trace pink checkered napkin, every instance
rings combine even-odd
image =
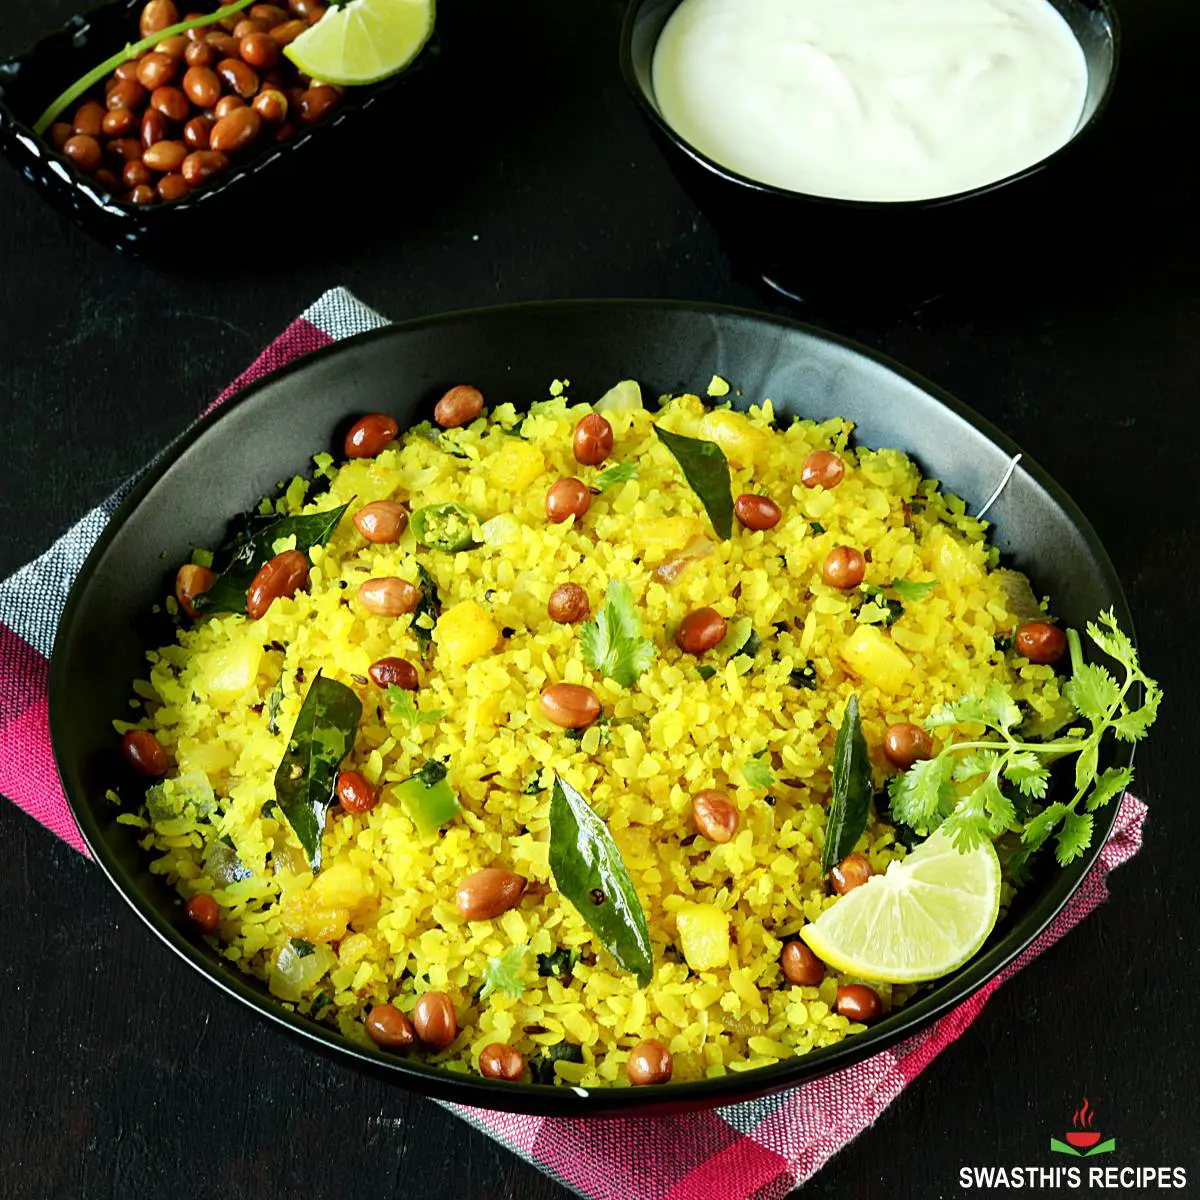
[[[608,1200],[775,1200],[811,1176],[836,1152],[869,1125],[914,1078],[976,1018],[999,985],[1062,936],[1107,897],[1106,875],[1139,851],[1145,806],[1126,794],[1113,833],[1089,876],[1048,930],[1004,972],[931,1027],[888,1051],[781,1095],[689,1115],[572,1120],[504,1114],[452,1105],[446,1107],[586,1198]],[[47,711],[47,661],[67,592],[87,553],[121,499],[120,492],[81,519],[44,554],[0,584],[0,792],[81,852],[87,853],[64,800],[51,755]],[[290,326],[216,402],[307,351],[387,323],[340,287],[327,293]]]

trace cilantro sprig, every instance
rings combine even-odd
[[[1085,725],[1075,725],[1062,736],[1046,742],[1022,742],[1015,733],[1023,715],[1007,688],[993,680],[984,696],[968,696],[934,709],[924,724],[928,730],[980,724],[993,735],[981,740],[949,742],[937,756],[917,763],[889,782],[892,817],[924,835],[941,826],[963,853],[1007,831],[1019,832],[1022,846],[1015,863],[1019,866],[1055,836],[1057,861],[1064,866],[1081,856],[1092,842],[1094,811],[1121,795],[1133,780],[1131,768],[1099,768],[1100,745],[1107,733],[1124,742],[1141,741],[1156,718],[1163,692],[1142,670],[1135,647],[1108,610],[1086,628],[1091,641],[1120,666],[1124,676],[1120,680],[1101,664],[1085,662],[1079,632],[1068,630],[1072,674],[1063,691]],[[1051,763],[1075,754],[1072,796],[1037,807],[1048,795]],[[1129,695],[1140,684],[1143,701],[1135,705]]]
[[[613,579],[608,585],[605,603],[594,619],[581,627],[580,636],[583,657],[588,666],[625,687],[630,687],[653,662],[656,652],[653,642],[643,636],[640,617],[630,587],[622,581]]]
[[[493,992],[500,992],[512,998],[516,998],[522,995],[526,989],[524,974],[525,962],[530,949],[527,944],[509,946],[498,955],[489,957],[484,967],[484,980],[478,994],[478,999],[484,999]]]

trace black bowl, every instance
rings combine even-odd
[[[960,194],[928,200],[895,202],[853,201],[813,196],[754,181],[714,162],[678,135],[660,113],[652,83],[652,57],[663,27],[682,0],[631,0],[622,30],[621,65],[627,83],[676,176],[714,226],[734,258],[788,297],[858,310],[929,299],[969,274],[982,279],[1012,277],[1075,236],[1091,163],[1079,153],[1081,136],[1095,129],[1116,81],[1120,29],[1110,0],[1051,0],[1078,39],[1087,61],[1089,84],[1084,110],[1073,139],[1046,159],[1010,177]]]
[[[115,0],[75,17],[25,51],[0,63],[0,152],[46,200],[100,240],[132,256],[161,252],[177,255],[197,239],[222,230],[222,221],[256,211],[256,205],[281,203],[296,194],[312,197],[312,173],[317,167],[312,150],[329,140],[332,130],[365,109],[401,82],[409,82],[438,51],[436,34],[407,71],[367,87],[349,89],[329,115],[283,142],[269,142],[209,183],[178,201],[139,207],[119,200],[34,133],[32,127],[48,105],[69,85],[138,37],[138,19],[145,0]],[[67,120],[82,98],[66,112]]]
[[[587,301],[521,305],[418,320],[360,336],[317,352],[249,389],[189,431],[156,462],[115,514],[74,583],[56,638],[50,674],[50,726],[62,784],[85,840],[119,892],[162,940],[201,974],[256,1011],[343,1059],[364,1064],[419,1092],[480,1107],[566,1115],[711,1106],[782,1089],[866,1057],[923,1026],[987,982],[1042,931],[1078,886],[1111,829],[1117,806],[1101,809],[1090,853],[1064,870],[1053,866],[1024,891],[973,962],[863,1034],[775,1067],[659,1089],[591,1090],[516,1085],[460,1076],[354,1045],[327,1028],[284,1010],[257,981],[244,976],[189,933],[176,896],[149,868],[134,829],[121,824],[105,792],[124,776],[111,721],[126,712],[131,681],[145,672],[144,650],[171,639],[171,626],[150,611],[171,589],[175,566],[197,545],[213,545],[233,519],[324,450],[340,453],[334,433],[365,411],[389,411],[405,425],[427,416],[445,388],[467,378],[479,385],[492,404],[543,397],[549,380],[567,374],[574,397],[599,397],[617,378],[638,377],[652,395],[699,387],[717,372],[743,391],[739,404],[770,397],[782,414],[854,419],[862,445],[904,447],[931,476],[978,508],[1009,469],[1018,448],[977,414],[907,371],[842,339],[786,321],[737,310],[666,302]],[[1053,594],[1057,614],[1076,627],[1110,606],[1126,630],[1131,621],[1118,579],[1094,532],[1063,490],[1025,457],[989,512],[1004,558],[1030,575],[1038,592]]]

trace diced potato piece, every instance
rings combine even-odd
[[[840,652],[842,659],[853,672],[868,683],[887,693],[895,693],[903,686],[913,669],[913,662],[876,626],[865,625],[859,627],[845,642]]]
[[[481,658],[492,651],[500,640],[500,632],[485,609],[476,601],[464,601],[445,611],[435,626],[434,639],[440,651],[444,652],[456,665],[466,665]]]
[[[212,650],[197,656],[195,680],[203,685],[206,692],[216,703],[223,704],[233,702],[255,683],[263,654],[262,645],[258,640],[247,639],[228,646]]]
[[[359,868],[350,863],[336,862],[321,871],[314,880],[311,891],[317,896],[320,903],[327,906],[354,908],[368,891],[367,884],[362,872]]]
[[[770,447],[770,433],[753,425],[743,414],[730,410],[719,409],[705,414],[700,423],[700,436],[719,445],[733,465],[741,467],[752,465],[757,455]]]
[[[730,951],[729,917],[714,904],[689,903],[681,907],[676,915],[682,950],[688,965],[695,971],[709,970],[727,965]]]
[[[704,534],[707,527],[706,522],[699,517],[683,516],[649,518],[637,522],[628,530],[628,536],[636,547],[642,552],[646,562],[652,564],[664,559],[671,553],[682,550],[698,537]]]
[[[977,551],[961,542],[941,527],[935,527],[928,535],[926,543],[932,554],[931,569],[939,580],[960,584],[972,582],[983,578],[984,570]]]
[[[505,436],[505,444],[489,458],[487,463],[492,481],[501,488],[518,491],[528,487],[535,481],[545,468],[544,458],[537,446],[520,439]]]
[[[314,890],[305,890],[290,894],[281,902],[280,917],[283,928],[290,937],[296,937],[315,943],[325,943],[343,936],[350,919],[349,907],[323,903]]]

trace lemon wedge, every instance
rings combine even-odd
[[[354,86],[370,84],[397,73],[409,65],[429,40],[434,28],[434,0],[350,0],[340,8],[330,7],[320,20],[286,47],[284,53],[303,72],[320,82],[344,86]]]
[[[800,936],[818,957],[836,970],[868,980],[895,983],[912,983],[939,978],[956,970],[976,954],[996,924],[1000,902],[1001,870],[996,851],[989,841],[966,853],[959,853],[946,835],[935,832],[907,856],[845,895],[799,932]]]

